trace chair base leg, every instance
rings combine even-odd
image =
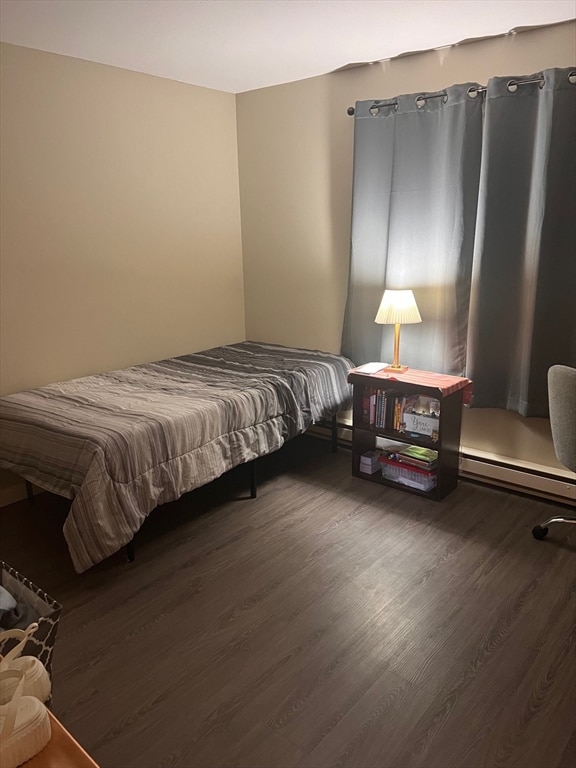
[[[540,525],[535,526],[532,530],[532,533],[535,539],[542,540],[547,536],[549,529],[549,525],[556,523],[561,523],[576,524],[576,517],[568,516],[569,517],[561,516],[556,516],[549,519]]]

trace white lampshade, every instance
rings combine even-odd
[[[382,300],[374,322],[381,324],[409,324],[422,322],[422,320],[412,290],[385,290]]]

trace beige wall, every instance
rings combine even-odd
[[[0,384],[2,394],[63,379],[165,357],[244,339],[244,310],[235,107],[236,96],[80,60],[9,45],[1,45],[1,119]]]
[[[235,96],[93,63],[9,45],[1,45],[1,95],[0,390],[2,394],[55,381],[180,354],[245,339],[235,103]],[[23,497],[23,483],[8,472],[0,472],[0,504]]]
[[[356,100],[389,98],[399,94],[439,90],[451,84],[472,81],[484,83],[492,76],[529,74],[544,68],[576,65],[576,23],[569,23],[419,54],[310,79],[237,95],[237,109],[247,338],[339,351],[346,297],[349,257],[353,139],[353,119],[345,112]]]

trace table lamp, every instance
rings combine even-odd
[[[385,371],[400,373],[404,372],[408,366],[399,365],[400,324],[418,323],[422,321],[412,290],[385,290],[375,320],[379,324],[394,324],[395,328],[394,343],[394,361],[392,365],[385,367]]]

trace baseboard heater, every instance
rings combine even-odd
[[[536,496],[548,500],[576,506],[576,481],[559,474],[553,474],[535,467],[511,465],[503,461],[485,459],[464,453],[460,457],[459,473],[461,477]]]
[[[550,501],[576,506],[576,479],[573,480],[560,474],[553,474],[536,466],[514,464],[501,460],[488,458],[464,451],[460,456],[459,473],[460,477],[500,488],[535,496]],[[351,448],[351,425],[338,423],[338,445]],[[328,429],[323,425],[315,425],[309,429],[309,433],[329,440],[330,435]]]

